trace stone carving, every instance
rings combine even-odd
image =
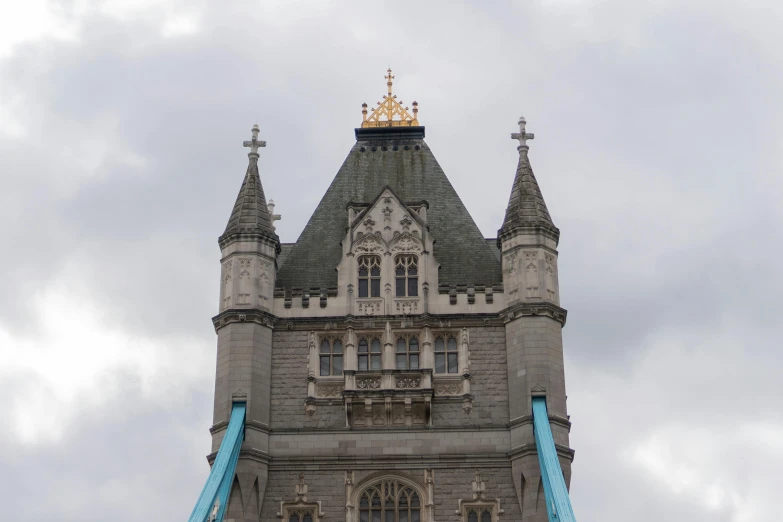
[[[411,377],[397,377],[395,384],[396,388],[405,388],[410,389],[419,388],[420,384],[420,379]]]
[[[383,300],[381,299],[374,299],[376,300],[357,301],[358,309],[358,314],[371,315],[379,315],[381,312]]]
[[[357,388],[366,390],[375,389],[380,389],[380,378],[375,378],[371,377],[369,378],[363,378],[357,379],[356,384],[357,384]]]
[[[470,414],[472,410],[473,405],[473,401],[469,399],[465,399],[462,404],[462,408],[463,410],[466,414]]]
[[[555,273],[555,262],[553,254],[545,254],[546,270],[546,284],[547,296],[550,300],[554,301],[556,296]]]
[[[421,244],[419,239],[411,233],[407,231],[395,237],[391,250],[394,252],[417,252],[421,251]]]
[[[401,425],[405,423],[405,417],[404,406],[401,404],[394,404],[392,410],[392,414],[393,424]]]
[[[223,309],[228,308],[231,304],[232,292],[232,275],[231,273],[233,264],[233,260],[227,260],[223,265],[223,269],[224,273],[223,280],[224,291],[223,296]]]
[[[525,251],[525,280],[526,298],[534,298],[538,297],[539,284],[537,260],[537,251]]]
[[[383,240],[374,235],[369,234],[363,236],[358,240],[354,249],[358,254],[372,253],[376,253],[385,251],[385,246]]]
[[[439,383],[435,385],[435,391],[436,395],[460,395],[462,392],[462,383]]]
[[[316,388],[316,393],[318,397],[328,398],[337,397],[341,397],[344,389],[344,385],[339,384],[329,385],[323,384],[319,384]]]
[[[516,265],[517,253],[516,251],[506,255],[504,258],[504,262],[503,269],[504,273],[510,275],[514,275],[516,272]]]
[[[400,224],[403,228],[403,232],[408,232],[412,223],[411,219],[409,218],[406,214],[400,222]]]
[[[425,419],[424,404],[414,404],[412,408],[412,412],[413,420],[414,424],[425,424]]]
[[[375,222],[371,217],[368,217],[368,218],[364,220],[363,224],[366,228],[366,230],[367,234],[371,234],[373,232],[373,228],[376,223]]]
[[[372,408],[372,425],[386,425],[386,419],[385,404],[374,404]]]
[[[313,403],[307,403],[306,406],[306,415],[309,417],[313,417],[315,413],[316,409],[315,404]]]
[[[355,424],[364,425],[366,418],[365,413],[365,409],[363,404],[358,404],[352,409],[353,413],[353,423]]]
[[[410,315],[418,313],[418,300],[395,300],[397,314]]]

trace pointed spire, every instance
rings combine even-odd
[[[221,247],[237,235],[247,236],[261,236],[266,237],[274,241],[279,249],[279,240],[274,230],[270,213],[262,186],[258,169],[258,148],[266,146],[266,142],[258,139],[259,127],[254,125],[252,131],[252,140],[243,142],[244,146],[250,148],[248,168],[226,228],[219,240]]]
[[[519,161],[503,225],[499,233],[499,237],[520,226],[524,227],[535,226],[541,227],[559,236],[559,231],[555,226],[550,216],[542,194],[529,161],[527,141],[534,138],[534,134],[525,132],[526,121],[523,116],[518,121],[520,132],[511,134],[512,139],[517,139],[521,143],[517,148],[519,152]]]

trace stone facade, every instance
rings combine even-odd
[[[222,250],[219,313],[213,320],[218,338],[212,459],[220,445],[234,401],[247,401],[245,436],[225,519],[233,521],[361,521],[372,512],[372,494],[380,495],[379,503],[413,521],[506,520],[547,521],[532,427],[531,397],[546,395],[552,430],[567,483],[574,453],[569,447],[561,330],[566,318],[560,303],[556,248],[560,233],[551,222],[528,162],[524,142],[507,215],[495,246],[481,236],[423,141],[423,126],[386,133],[357,128],[357,143],[332,184],[340,190],[326,195],[296,245],[279,245],[258,174],[257,128],[251,143],[250,165],[220,246]],[[321,241],[327,257],[315,260],[312,251]]]

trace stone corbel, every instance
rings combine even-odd
[[[305,401],[305,412],[307,416],[312,418],[314,415],[316,411],[316,406],[314,397],[308,397]]]

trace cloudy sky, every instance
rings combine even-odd
[[[516,165],[516,143],[509,138],[521,113],[535,135],[530,155],[553,219],[561,229],[560,260],[562,300],[570,315],[564,332],[574,460],[572,500],[580,521],[670,520],[752,522],[779,521],[779,475],[783,460],[783,328],[780,321],[783,179],[780,162],[783,74],[783,8],[776,2],[534,0],[511,2],[329,2],[278,0],[250,2],[28,0],[0,3],[0,404],[5,428],[0,433],[0,488],[5,518],[33,522],[185,520],[207,475],[215,342],[210,319],[217,311],[219,252],[216,240],[225,225],[247,164],[243,141],[257,122],[268,144],[260,159],[263,184],[283,217],[277,228],[283,242],[294,242],[351,146],[362,102],[375,103],[385,91],[383,76],[389,65],[397,76],[395,91],[407,104],[417,99],[430,146],[486,237],[494,237],[502,219]]]

